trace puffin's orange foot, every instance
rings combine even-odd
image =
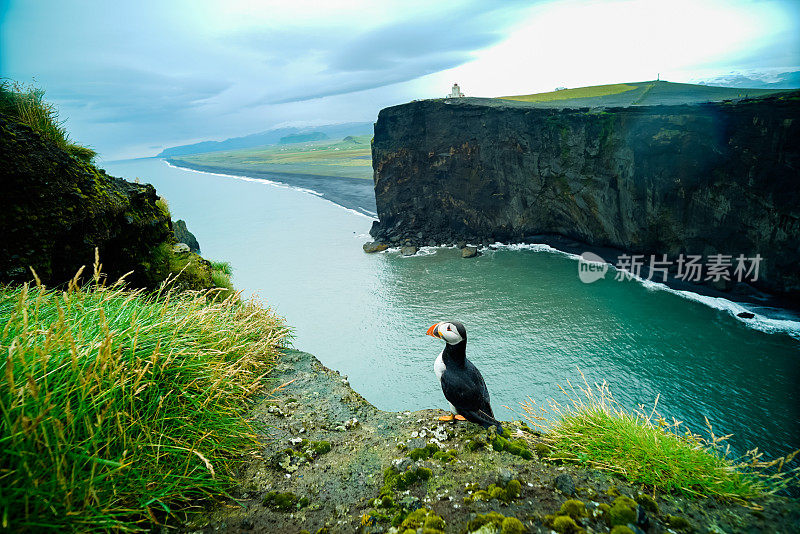
[[[442,416],[438,418],[439,421],[448,422],[453,421],[455,417],[456,418],[459,416],[454,416],[451,414],[449,415]]]
[[[466,421],[466,418],[460,415],[456,414],[454,417],[455,420],[462,421]]]

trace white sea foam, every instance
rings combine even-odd
[[[372,215],[371,211],[348,208],[324,197],[322,193],[311,189],[294,186],[282,182],[261,178],[255,178],[237,175],[204,171],[173,165],[166,160],[162,160],[167,166],[184,171],[229,178],[233,178],[238,180],[269,185],[276,187],[290,189],[310,194],[329,202],[344,210],[356,215],[367,218],[371,220],[378,220],[376,215]]]
[[[755,305],[735,302],[723,297],[715,297],[701,294],[691,291],[672,288],[663,283],[657,282],[632,275],[630,276],[650,291],[665,291],[687,299],[727,313],[740,322],[753,329],[768,333],[785,333],[796,339],[800,340],[800,316],[786,310],[762,307]],[[577,261],[582,257],[579,255],[559,250],[547,244],[510,244],[494,243],[493,247],[498,249],[515,251],[526,250],[537,252],[546,252],[562,255]],[[747,319],[737,316],[743,312],[754,313],[754,318]],[[615,267],[611,265],[612,270],[617,271]],[[781,315],[792,318],[780,317]],[[764,314],[769,313],[772,317]]]
[[[722,297],[715,297],[701,294],[690,291],[671,288],[662,283],[646,280],[636,277],[647,289],[655,291],[657,290],[666,291],[686,299],[694,301],[727,313],[737,320],[749,327],[767,333],[785,333],[796,339],[800,340],[800,319],[789,319],[767,316],[762,312],[772,312],[776,314],[790,314],[790,312],[773,308],[767,308],[745,303],[738,303]],[[743,312],[753,313],[754,317],[747,319],[737,316]]]

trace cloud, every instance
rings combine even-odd
[[[471,94],[497,95],[633,79],[675,66],[702,80],[726,73],[752,74],[751,66],[781,67],[783,73],[798,66],[799,35],[796,4],[772,0],[753,3],[737,0],[731,8],[712,0],[705,2],[678,1],[679,6],[630,1],[551,0],[543,1],[431,3],[427,0],[367,0],[267,2],[244,0],[141,0],[135,4],[87,0],[81,2],[0,0],[0,75],[27,82],[33,78],[60,107],[75,140],[95,146],[105,157],[117,157],[150,147],[241,135],[264,130],[284,120],[334,122],[371,120],[381,108],[417,98],[440,96],[457,80]],[[702,75],[688,62],[700,57],[707,59]],[[660,10],[667,14],[654,25],[652,12]]]
[[[112,66],[99,69],[86,68],[78,73],[65,72],[59,78],[66,83],[48,92],[48,97],[60,104],[87,114],[93,122],[132,121],[151,120],[168,121],[173,120],[190,110],[198,108],[203,102],[219,95],[231,86],[231,82],[190,74],[169,74],[119,66]]]
[[[443,63],[450,68],[463,62],[472,52],[500,41],[504,35],[504,31],[512,21],[508,12],[482,11],[459,5],[458,9],[429,16],[416,16],[382,26],[353,38],[342,47],[335,49],[329,64],[330,71],[379,72],[390,71],[402,67],[408,62],[415,63],[422,72],[427,65],[433,64],[439,69]]]
[[[502,10],[495,5],[450,4],[448,10],[418,13],[360,32],[349,27],[318,27],[311,30],[305,29],[298,34],[286,30],[256,31],[249,35],[238,34],[232,41],[256,53],[261,52],[265,65],[272,67],[283,66],[286,57],[291,57],[293,63],[307,63],[307,76],[274,88],[249,105],[254,106],[298,102],[392,85],[458,66],[472,60],[476,51],[498,42],[504,37],[506,30],[519,18],[514,16],[520,8],[506,2]],[[276,56],[275,50],[280,50],[281,54]]]

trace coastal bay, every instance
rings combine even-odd
[[[295,328],[295,347],[315,354],[324,364],[347,375],[353,387],[381,410],[447,408],[431,368],[439,348],[423,335],[429,325],[444,319],[460,319],[470,331],[470,355],[483,371],[500,419],[511,419],[518,406],[529,395],[538,401],[561,395],[556,385],[578,376],[578,367],[592,381],[609,381],[618,400],[631,407],[653,403],[660,394],[659,408],[666,417],[675,416],[700,433],[708,416],[717,434],[734,433],[731,443],[739,454],[756,445],[773,457],[794,450],[798,442],[797,355],[796,322],[761,319],[748,323],[734,316],[737,309],[715,299],[692,299],[663,289],[610,279],[587,285],[578,280],[576,259],[545,247],[492,249],[474,260],[462,260],[457,248],[425,248],[417,256],[403,257],[397,251],[365,256],[361,249],[373,220],[318,197],[270,182],[250,178],[238,179],[171,168],[158,159],[106,165],[113,174],[150,181],[168,199],[174,216],[186,220],[207,258],[231,261],[234,284],[247,295],[260,294]]]

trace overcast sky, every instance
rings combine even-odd
[[[0,75],[26,83],[34,80],[59,107],[74,140],[97,148],[104,159],[152,155],[167,146],[255,133],[280,125],[301,125],[374,120],[381,108],[415,99],[444,96],[455,80],[469,96],[495,96],[532,93],[567,87],[656,79],[683,82],[718,80],[743,76],[766,82],[778,80],[782,73],[800,70],[800,0],[714,1],[565,0],[536,2],[375,0],[353,1],[141,0],[129,1],[0,0]]]

